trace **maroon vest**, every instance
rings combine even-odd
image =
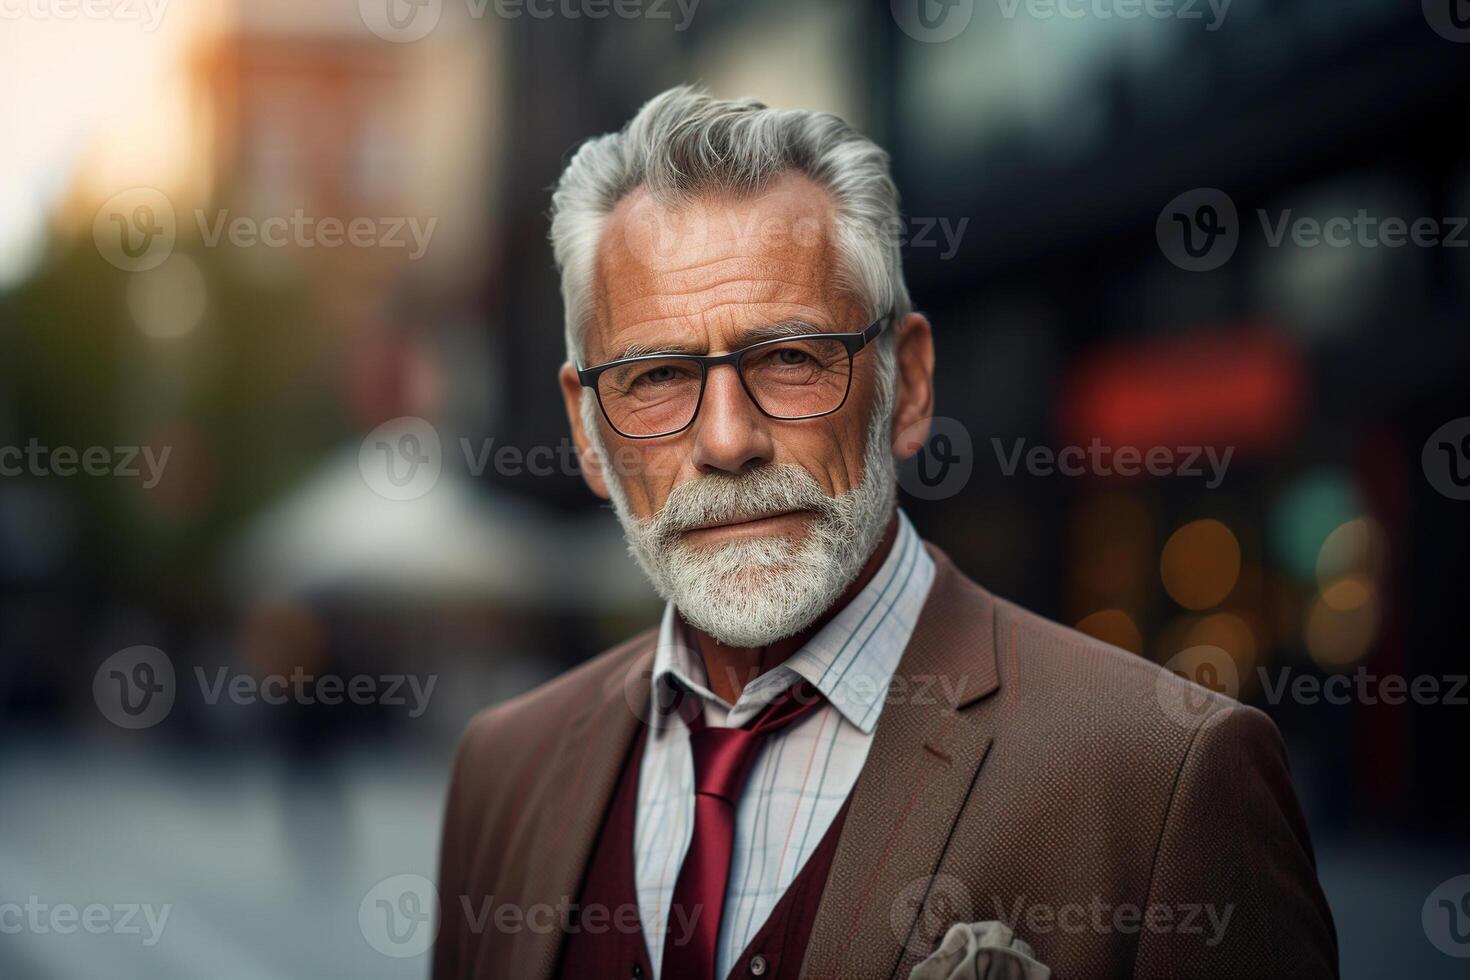
[[[583,980],[590,977],[636,980],[653,977],[639,913],[633,856],[638,782],[647,727],[635,739],[602,825],[578,895],[576,912],[564,937],[557,975],[565,980]],[[730,978],[758,977],[762,980],[793,980],[797,978],[847,810],[845,802],[819,844],[731,969]],[[670,916],[674,925],[683,920]]]

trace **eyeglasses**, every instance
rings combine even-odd
[[[748,396],[765,416],[780,420],[811,419],[834,413],[844,405],[850,389],[853,357],[887,328],[888,314],[860,332],[803,334],[767,340],[721,355],[653,354],[623,358],[589,368],[578,368],[579,381],[596,392],[603,415],[614,430],[626,438],[641,439],[677,434],[692,425],[701,404],[709,369],[719,365],[733,365]]]

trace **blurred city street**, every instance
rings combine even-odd
[[[348,752],[303,766],[277,754],[258,752],[206,755],[183,748],[59,745],[10,737],[0,759],[0,783],[38,788],[36,792],[5,794],[0,866],[7,901],[138,903],[170,909],[153,943],[146,915],[134,916],[139,934],[35,933],[0,936],[0,976],[30,980],[198,980],[282,980],[286,978],[424,978],[426,957],[392,958],[372,949],[359,926],[359,905],[375,883],[396,874],[415,873],[433,879],[448,757],[397,750]]]

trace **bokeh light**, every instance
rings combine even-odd
[[[183,337],[193,332],[206,312],[208,291],[202,270],[196,261],[187,255],[175,254],[157,268],[131,275],[127,285],[127,305],[136,326],[144,335],[153,339],[164,340]]]
[[[1185,646],[1210,645],[1225,649],[1244,668],[1248,668],[1255,663],[1258,651],[1258,640],[1252,627],[1242,616],[1232,612],[1210,613],[1199,619],[1188,628],[1183,641]]]
[[[1376,636],[1381,616],[1378,590],[1364,577],[1350,577],[1334,584],[1317,596],[1307,614],[1304,632],[1304,640],[1309,654],[1316,663],[1328,669],[1338,668],[1356,663],[1368,652]]]
[[[1216,519],[1203,519],[1188,523],[1175,531],[1164,547],[1160,564],[1161,577],[1166,590],[1175,601],[1186,608],[1196,610],[1208,609],[1224,600],[1234,588],[1240,572],[1241,556],[1239,544],[1230,529]]]
[[[1363,575],[1377,580],[1385,568],[1387,557],[1386,537],[1380,524],[1368,517],[1358,517],[1341,524],[1329,534],[1323,543],[1317,558],[1316,570],[1318,586],[1325,590],[1336,580],[1351,575]]]

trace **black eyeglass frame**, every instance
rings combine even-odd
[[[710,368],[727,364],[734,367],[742,387],[751,401],[764,416],[779,421],[800,421],[829,416],[844,407],[850,392],[856,354],[869,345],[886,329],[892,316],[891,311],[859,332],[833,333],[819,332],[771,338],[722,355],[670,353],[656,353],[618,359],[588,368],[577,367],[577,373],[581,385],[592,389],[603,417],[617,434],[627,439],[645,439],[662,438],[682,433],[693,424],[701,408]],[[739,364],[746,355],[762,348],[805,340],[835,340],[844,344],[850,362],[843,398],[831,410],[799,416],[779,416],[768,412],[750,389]],[[611,419],[602,400],[597,381],[606,370],[635,363],[671,359],[693,361],[700,366],[700,387],[690,419],[680,428],[650,435],[630,435],[622,431]]]

